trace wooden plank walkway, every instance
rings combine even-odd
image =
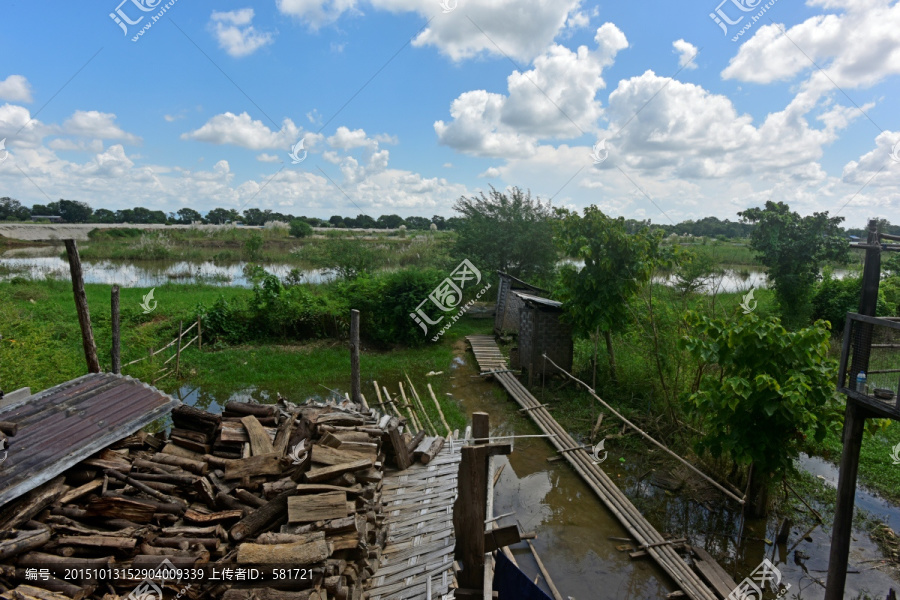
[[[693,571],[676,551],[650,523],[645,519],[613,481],[595,464],[588,448],[581,447],[551,416],[511,372],[497,372],[495,377],[511,396],[528,414],[544,433],[553,435],[549,440],[621,523],[636,541],[637,545],[646,551],[691,600],[719,600],[724,596],[717,595],[701,577]],[[476,337],[482,352],[487,344],[485,338],[490,339],[490,343],[496,345],[491,336],[469,336]],[[478,364],[483,372],[492,371],[490,362],[485,365]],[[479,355],[476,351],[476,361]]]
[[[494,371],[500,371],[508,369],[506,361],[494,340],[493,336],[489,335],[472,335],[466,337],[474,353],[481,372]]]
[[[409,468],[386,477],[382,497],[388,525],[388,540],[383,552],[379,568],[369,580],[368,599],[373,600],[425,600],[427,591],[427,579],[431,579],[431,599],[438,600],[448,596],[452,580],[455,543],[451,509],[456,498],[461,442],[455,442],[453,448],[448,441],[434,460],[426,466],[417,463]]]

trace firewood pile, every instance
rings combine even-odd
[[[438,439],[402,432],[406,421],[349,403],[296,405],[282,400],[276,405],[229,402],[221,416],[183,405],[173,410],[171,432],[152,435],[141,431],[116,443],[0,509],[0,600],[128,599],[155,600],[159,598],[221,598],[228,600],[360,600],[365,580],[377,570],[387,534],[381,492],[386,461],[403,470],[416,458],[427,463],[440,449]],[[186,577],[152,577],[161,567]]]

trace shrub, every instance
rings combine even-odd
[[[385,346],[401,343],[411,345],[422,344],[426,339],[426,335],[410,316],[444,278],[446,274],[442,271],[434,269],[421,270],[415,269],[407,269],[398,271],[362,276],[338,286],[339,294],[346,304],[346,310],[357,309],[361,312],[361,332],[367,339]]]
[[[826,269],[823,280],[819,284],[812,300],[812,309],[813,319],[830,321],[833,335],[842,334],[846,321],[846,313],[858,311],[862,284],[862,276],[855,276],[849,275],[842,279],[834,278],[830,270]],[[892,307],[885,301],[884,290],[880,290],[876,310],[876,314],[880,316],[893,314],[896,306]]]
[[[264,241],[261,234],[254,232],[244,241],[244,248],[248,257],[252,260],[255,260],[259,258]]]
[[[290,235],[299,238],[303,238],[312,235],[313,231],[312,227],[306,222],[300,219],[296,219],[290,222]]]
[[[144,232],[143,230],[136,228],[98,228],[96,229],[92,229],[88,234],[89,240],[97,241],[106,239],[139,238]]]

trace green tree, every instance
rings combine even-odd
[[[768,270],[768,276],[781,309],[783,322],[790,329],[795,329],[809,323],[812,310],[811,298],[823,264],[827,261],[847,262],[850,248],[840,227],[843,217],[829,217],[827,211],[803,217],[792,211],[786,203],[767,201],[764,209],[751,208],[737,214],[746,222],[756,224],[751,234],[751,246]]]
[[[73,223],[84,223],[88,222],[94,210],[88,204],[83,202],[60,199],[58,203],[58,213],[66,222]]]
[[[223,224],[229,221],[234,221],[239,220],[240,216],[235,209],[214,208],[207,213],[206,218],[210,223],[217,224]]]
[[[312,235],[313,231],[312,227],[305,221],[298,219],[290,221],[289,231],[291,236],[299,238],[308,237],[306,236]]]
[[[455,227],[458,234],[455,251],[460,258],[469,258],[482,272],[503,271],[522,279],[547,277],[553,271],[557,258],[553,240],[553,214],[549,204],[542,204],[538,198],[532,199],[530,192],[524,192],[517,187],[510,190],[508,195],[491,187],[490,194],[470,197],[461,197],[452,207],[462,215]]]
[[[96,210],[91,217],[91,222],[98,223],[114,223],[116,222],[115,218],[116,216],[115,212],[105,208],[101,208]]]
[[[26,221],[30,219],[31,213],[29,209],[21,205],[19,201],[8,197],[0,198],[0,220],[7,220]]]
[[[608,217],[594,205],[584,208],[584,217],[574,213],[563,212],[564,218],[557,222],[557,243],[564,256],[585,262],[581,269],[571,264],[563,265],[559,272],[557,296],[563,303],[565,318],[577,333],[591,337],[596,348],[598,337],[602,332],[606,344],[611,377],[616,380],[616,366],[611,334],[628,322],[628,303],[650,279],[655,268],[665,256],[660,246],[663,233],[645,228],[633,234],[627,232],[625,219]],[[596,366],[596,350],[594,360]]]
[[[187,207],[185,207],[178,210],[176,214],[178,215],[178,222],[181,224],[190,224],[196,222],[202,222],[204,217],[197,211]]]
[[[396,229],[405,224],[404,219],[398,215],[394,214],[390,215],[383,215],[378,218],[376,222],[378,228],[385,229]]]
[[[778,318],[762,319],[753,314],[736,320],[726,321],[689,313],[689,319],[696,335],[684,338],[682,345],[700,364],[700,384],[687,399],[704,419],[703,427],[707,433],[698,444],[697,451],[709,451],[713,457],[727,456],[741,465],[752,466],[748,509],[753,517],[766,514],[769,489],[793,468],[793,462],[806,447],[805,443],[808,435],[821,442],[829,428],[838,426],[840,415],[833,400],[837,362],[828,356],[830,336],[824,322],[793,332],[786,331]]]

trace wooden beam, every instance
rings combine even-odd
[[[120,289],[118,285],[113,285],[111,292],[111,315],[112,337],[111,357],[112,367],[112,372],[116,374],[121,374],[120,343]]]
[[[101,371],[91,324],[87,300],[84,288],[83,275],[77,247],[74,239],[68,239],[64,241],[68,259],[73,289],[73,293],[82,335],[83,347],[89,373],[97,373]]]
[[[351,310],[350,331],[350,351],[351,373],[351,401],[358,405],[362,405],[361,394],[360,371],[360,314],[357,309]]]

